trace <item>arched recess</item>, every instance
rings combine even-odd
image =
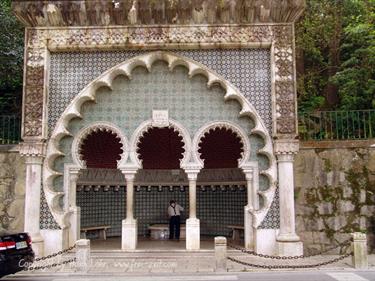
[[[139,154],[137,151],[139,145],[144,134],[154,127],[153,120],[149,119],[138,126],[138,127],[134,132],[131,139],[130,144],[130,158],[133,164],[135,162],[138,168],[142,168],[142,162]],[[180,167],[182,168],[188,164],[191,158],[191,139],[189,133],[184,126],[175,120],[169,119],[168,122],[169,123],[168,127],[174,130],[182,138],[183,146],[183,154],[182,152],[183,157],[180,161]]]
[[[68,219],[69,211],[59,204],[60,200],[65,193],[56,191],[53,185],[54,179],[63,175],[54,169],[54,162],[58,157],[65,156],[59,149],[60,140],[67,136],[72,136],[68,129],[69,122],[74,118],[82,118],[81,113],[81,106],[88,101],[95,101],[97,90],[102,87],[106,87],[112,90],[112,85],[115,78],[120,75],[124,75],[131,79],[133,70],[139,66],[144,67],[150,71],[153,63],[157,61],[163,61],[167,63],[170,71],[179,66],[185,66],[188,70],[188,76],[191,78],[196,75],[204,75],[207,79],[207,88],[219,85],[225,93],[224,100],[234,99],[242,106],[238,117],[249,117],[253,120],[255,125],[250,133],[260,135],[264,142],[264,147],[257,152],[267,156],[269,163],[269,169],[262,172],[269,178],[270,188],[261,194],[265,199],[265,203],[262,209],[256,211],[257,219],[253,221],[255,226],[259,225],[267,212],[274,197],[276,177],[276,167],[271,138],[265,126],[256,110],[244,96],[231,83],[203,65],[190,59],[169,52],[161,51],[157,51],[138,56],[128,60],[110,69],[89,84],[76,96],[65,110],[59,119],[48,143],[43,176],[43,188],[52,214],[60,226],[64,228],[69,226]],[[130,165],[134,166],[141,167],[141,163],[136,154],[136,143],[142,133],[142,127],[152,126],[151,119],[139,127],[133,135],[130,146],[125,148],[124,154],[117,168],[126,167]],[[194,165],[202,167],[196,154],[192,153],[190,136],[175,121],[170,120],[170,124],[182,130],[184,139],[185,147],[184,157],[181,161],[181,167]]]
[[[118,138],[120,143],[122,147],[122,152],[120,158],[117,162],[117,168],[119,163],[126,160],[128,156],[128,147],[129,147],[127,139],[123,134],[121,130],[115,125],[108,122],[96,122],[80,130],[77,135],[74,139],[72,145],[72,156],[73,162],[81,168],[86,168],[86,164],[83,158],[81,153],[82,145],[85,139],[90,135],[95,132],[108,132],[114,135]]]

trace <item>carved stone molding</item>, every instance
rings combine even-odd
[[[274,145],[274,149],[275,153],[278,157],[281,155],[289,155],[293,156],[298,153],[299,149],[299,142],[298,140],[290,139],[284,139],[280,140],[275,140]]]
[[[41,142],[22,142],[19,144],[20,152],[21,156],[30,157],[45,157],[46,153],[46,144]]]
[[[94,26],[140,24],[144,25],[151,24],[199,24],[203,23],[216,24],[223,24],[234,23],[239,24],[261,22],[294,22],[299,18],[305,7],[305,0],[290,0],[286,1],[276,0],[161,0],[154,1],[150,0],[62,0],[46,1],[24,0],[14,0],[13,5],[13,10],[16,15],[25,25],[32,26]]]

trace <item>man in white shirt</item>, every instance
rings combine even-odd
[[[180,237],[180,218],[181,212],[185,209],[174,201],[176,200],[170,200],[170,203],[168,208],[169,222],[169,228],[170,234],[169,239],[173,239],[175,237],[178,241]]]

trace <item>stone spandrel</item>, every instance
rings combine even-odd
[[[237,24],[260,23],[276,23],[295,22],[301,15],[305,6],[305,0],[292,0],[288,1],[270,0],[252,0],[248,1],[242,0],[195,0],[189,1],[161,0],[157,1],[141,0],[104,0],[47,1],[15,0],[12,5],[14,12],[21,22],[27,26],[86,26],[131,25],[141,24],[146,25],[159,24]]]

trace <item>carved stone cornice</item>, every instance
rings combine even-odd
[[[12,4],[13,11],[20,21],[27,26],[99,26],[140,24],[144,25],[157,24],[173,24],[177,25],[186,24],[227,24],[232,23],[237,24],[256,23],[295,22],[301,15],[305,7],[305,0],[160,0],[156,1],[148,0],[56,0],[52,1],[20,0],[14,0]]]
[[[19,145],[20,151],[20,155],[26,157],[41,157],[41,158],[45,157],[46,151],[46,147],[45,143],[41,142],[21,142]]]
[[[275,154],[276,154],[279,161],[283,159],[287,160],[291,159],[292,161],[294,157],[298,152],[299,150],[299,142],[298,140],[290,139],[282,139],[280,140],[275,140],[274,144],[274,148]]]

